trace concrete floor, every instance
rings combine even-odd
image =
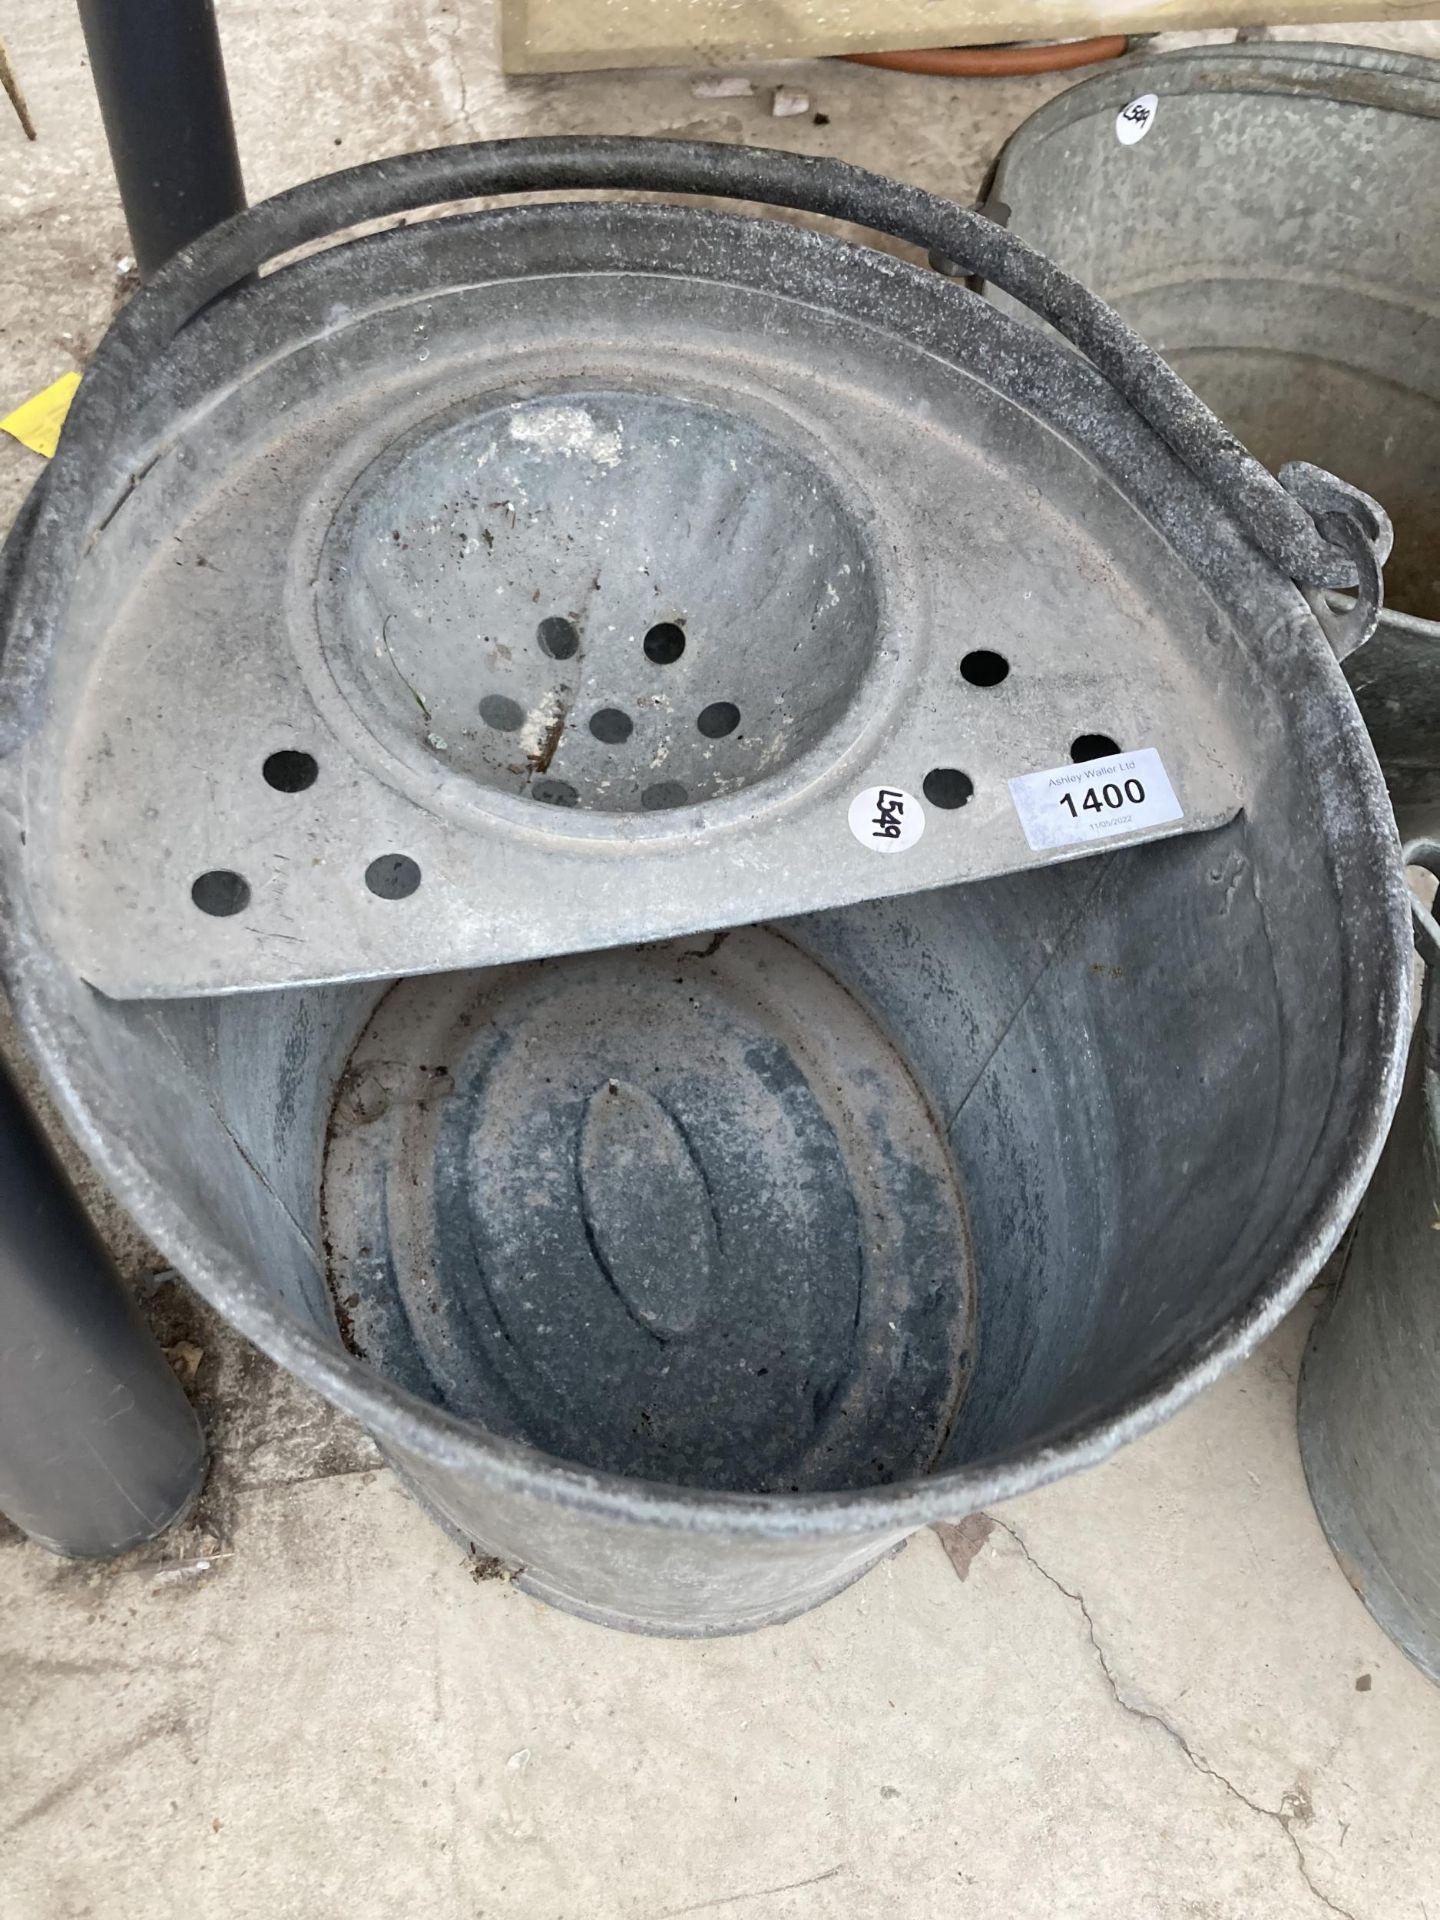
[[[5,1920],[277,1920],[343,1913],[355,1920],[656,1920],[688,1914],[1080,1920],[1295,1920],[1327,1912],[1361,1920],[1440,1920],[1440,1696],[1377,1631],[1332,1560],[1306,1498],[1293,1432],[1294,1377],[1309,1308],[1206,1399],[1110,1464],[909,1548],[817,1614],[737,1642],[631,1641],[546,1610],[503,1582],[485,1581],[407,1499],[365,1438],[215,1322],[90,1182],[87,1191],[161,1336],[187,1366],[217,1454],[200,1510],[180,1532],[110,1568],[59,1563],[11,1532],[0,1537],[0,1915]],[[831,152],[966,198],[1004,135],[1062,82],[944,83],[821,62],[759,74],[754,99],[700,100],[684,72],[504,83],[492,66],[489,9],[416,0],[359,0],[325,11],[274,0],[221,0],[247,182],[255,198],[341,162],[472,136],[555,130],[674,132]],[[0,110],[0,412],[85,358],[124,293],[127,247],[71,10],[45,0],[11,0],[1,24],[40,132],[32,147]],[[40,462],[0,437],[0,526],[9,520]],[[769,117],[769,84],[805,88],[828,123]]]

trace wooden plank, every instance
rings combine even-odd
[[[1413,19],[1429,10],[1409,0],[1356,0],[501,0],[501,59],[506,72],[537,73],[625,66],[714,65],[891,49],[1085,37],[1094,34],[1240,26]]]

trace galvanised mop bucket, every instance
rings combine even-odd
[[[1409,1007],[1409,917],[1383,781],[1335,658],[1374,627],[1387,529],[1375,506],[1311,468],[1265,473],[1112,313],[1012,237],[949,203],[825,161],[661,142],[555,140],[455,149],[338,174],[251,210],[181,255],[115,322],[83,384],[57,458],[9,542],[1,598],[6,979],[30,1043],[79,1135],[156,1243],[240,1330],[362,1422],[434,1513],[542,1598],[618,1626],[672,1633],[737,1632],[815,1605],[915,1530],[1098,1460],[1183,1402],[1272,1328],[1328,1256],[1368,1177],[1398,1093]],[[619,200],[515,205],[369,231],[260,275],[263,263],[350,226],[478,196],[586,187],[728,197],[837,217],[958,258],[1039,306],[1081,355],[934,272],[786,221]],[[1311,609],[1324,588],[1355,590],[1350,612]]]
[[[1395,548],[1386,571],[1386,607],[1375,641],[1346,664],[1405,833],[1440,832],[1440,62],[1347,45],[1245,44],[1128,59],[1051,100],[1010,138],[995,168],[983,210],[1074,274],[1121,313],[1262,460],[1307,459],[1332,470],[1379,499],[1395,524]]]
[[[1302,1370],[1299,1393],[1299,1435],[1305,1470],[1316,1509],[1341,1566],[1377,1621],[1430,1677],[1440,1682],[1440,925],[1416,903],[1416,941],[1428,971],[1401,1104],[1373,1182],[1363,1202],[1335,1293],[1313,1331]],[[1440,873],[1440,843],[1422,840],[1405,848],[1407,862]]]

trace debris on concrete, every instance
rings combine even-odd
[[[152,1586],[157,1587],[174,1585],[195,1579],[211,1571],[216,1559],[232,1557],[229,1553],[209,1555],[161,1567],[153,1577]]]
[[[808,114],[811,109],[809,94],[786,86],[779,86],[774,89],[771,102],[771,115],[776,118],[791,117]]]
[[[36,129],[12,62],[4,42],[0,38],[0,86],[10,100],[27,139],[33,142],[37,137]]]
[[[698,99],[724,99],[753,97],[755,90],[754,82],[744,75],[717,75],[704,77],[691,83],[691,94]]]
[[[959,1579],[963,1581],[968,1577],[972,1564],[995,1528],[996,1522],[986,1513],[976,1513],[957,1523],[942,1522],[935,1524],[934,1529]]]
[[[184,1381],[190,1381],[195,1378],[204,1356],[204,1350],[193,1342],[181,1340],[163,1350],[177,1376]]]
[[[523,1569],[498,1557],[477,1555],[472,1546],[471,1577],[477,1584],[487,1581],[495,1580],[512,1583]]]
[[[47,459],[52,457],[58,445],[61,430],[80,379],[79,372],[67,371],[40,392],[0,419],[0,431],[8,434],[32,451]]]

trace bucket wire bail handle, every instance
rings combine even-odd
[[[1411,889],[1411,909],[1416,948],[1427,968],[1440,967],[1440,922]],[[1402,850],[1403,867],[1421,867],[1440,880],[1440,841],[1427,837],[1419,837],[1405,844]]]
[[[115,322],[75,403],[79,418],[104,412],[102,368],[122,384],[133,357],[163,353],[179,331],[209,303],[293,248],[343,232],[348,226],[466,199],[570,190],[627,191],[721,198],[812,213],[903,240],[1008,293],[1076,347],[1215,495],[1258,548],[1302,588],[1353,588],[1373,572],[1345,537],[1332,542],[1305,504],[1241,444],[1171,368],[1115,311],[1052,261],[990,218],[942,197],[827,158],[717,144],[628,137],[559,136],[478,143],[398,156],[303,183],[220,224],[174,257]],[[1325,511],[1337,524],[1345,510],[1331,500]]]

